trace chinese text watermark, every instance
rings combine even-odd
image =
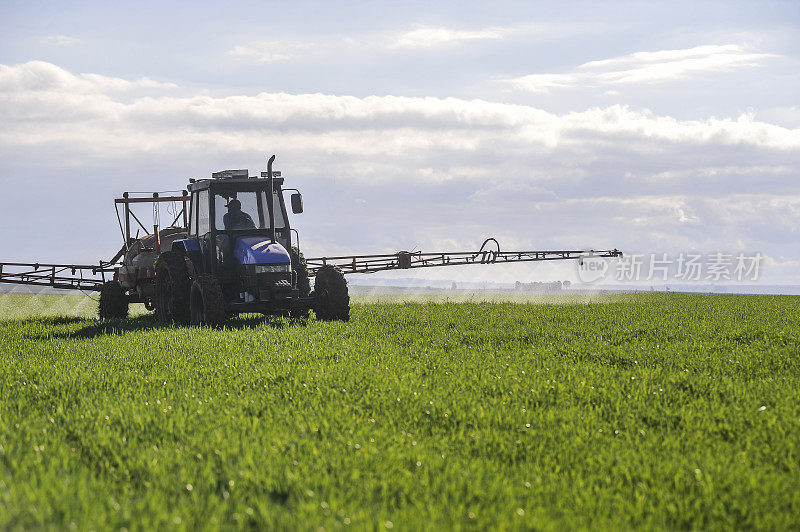
[[[758,281],[764,257],[761,253],[735,253],[716,252],[707,254],[699,253],[689,253],[669,254],[665,253],[629,254],[620,259],[611,260],[589,255],[578,260],[578,276],[581,282],[591,283],[603,280],[613,280],[621,282],[668,282],[706,283]]]

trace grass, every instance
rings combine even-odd
[[[156,328],[148,314],[109,324],[82,317],[6,318],[0,324],[0,528],[156,529],[237,528],[308,529],[576,529],[798,529],[800,521],[800,297],[716,296],[648,294],[534,305],[505,302],[356,304],[349,323],[294,322],[247,317],[232,321],[226,329]]]

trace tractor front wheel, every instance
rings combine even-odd
[[[225,299],[222,289],[216,277],[204,274],[198,276],[192,285],[190,302],[191,324],[195,326],[218,326],[222,324],[227,320],[228,316]]]
[[[156,314],[159,322],[165,325],[173,322],[186,325],[189,321],[189,299],[191,283],[184,258],[181,254],[170,250],[160,254],[155,265],[155,298]]]
[[[311,294],[310,280],[306,261],[302,253],[297,246],[292,246],[290,250],[291,265],[292,269],[296,274],[296,287],[299,291],[300,297],[307,297]],[[290,317],[297,319],[306,319],[309,314],[309,309],[295,309],[290,312]]]
[[[306,260],[298,247],[293,246],[290,250],[291,266],[297,277],[297,288],[300,293],[300,297],[308,297],[311,291],[309,276]]]
[[[120,319],[127,318],[129,309],[129,297],[118,281],[109,281],[102,284],[98,309],[98,315],[101,320]]]
[[[347,283],[342,271],[333,266],[324,266],[317,271],[314,289],[315,302],[314,311],[317,318],[326,321],[331,321],[335,320],[348,321],[350,309]]]

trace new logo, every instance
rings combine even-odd
[[[577,265],[578,271],[578,276],[581,282],[586,283],[592,283],[604,278],[608,270],[608,263],[603,258],[589,255],[579,258]]]

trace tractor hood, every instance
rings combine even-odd
[[[282,264],[291,262],[290,256],[286,249],[279,243],[270,243],[270,240],[263,237],[255,236],[249,237],[240,237],[236,239],[234,250],[235,257],[244,265],[255,264]]]

